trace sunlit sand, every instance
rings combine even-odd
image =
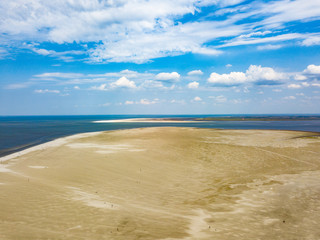
[[[314,133],[286,131],[252,130],[227,130],[159,127],[81,134],[56,140],[1,158],[0,171],[0,239],[173,239],[320,239],[320,137]]]

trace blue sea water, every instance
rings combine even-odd
[[[178,115],[174,116],[158,115],[143,115],[110,115],[104,116],[30,116],[0,117],[0,157],[23,149],[61,137],[79,133],[101,131],[135,128],[161,126],[176,126],[191,127],[208,128],[231,129],[265,129],[288,130],[308,131],[315,132],[320,132],[320,120],[286,121],[215,121],[207,122],[185,123],[140,123],[136,122],[124,123],[95,123],[92,121],[134,118],[152,118],[179,117],[188,118],[218,116],[216,115]]]

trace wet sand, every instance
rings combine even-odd
[[[83,134],[55,140],[0,159],[0,239],[172,239],[320,239],[320,137],[313,133],[286,131],[252,130],[226,130],[158,127]]]

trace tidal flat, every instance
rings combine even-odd
[[[231,239],[320,239],[320,144],[320,133],[271,130],[227,130],[172,127],[154,127],[81,134],[59,139],[0,158],[0,240],[23,239],[165,239]]]

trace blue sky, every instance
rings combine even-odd
[[[50,115],[83,114],[255,114],[320,113],[320,1],[301,0],[255,1],[233,0],[174,0],[81,0],[77,1],[69,0],[14,0],[0,2],[0,115]]]

